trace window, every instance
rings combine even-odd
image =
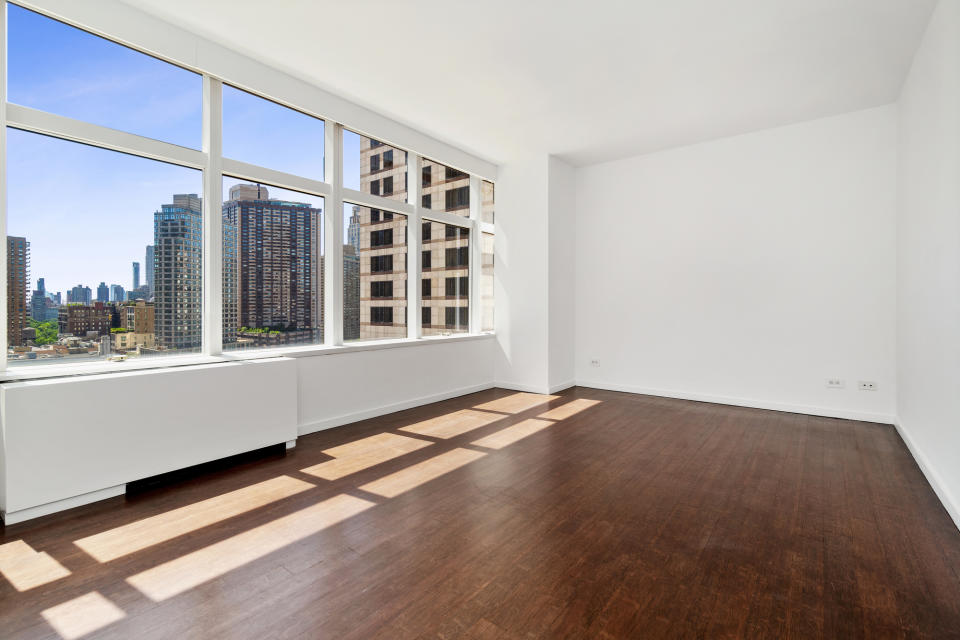
[[[371,282],[371,298],[393,298],[393,282],[388,280],[389,281],[377,281]]]
[[[431,279],[427,278],[423,278],[421,281],[421,298],[431,298]]]
[[[481,182],[481,222],[490,224],[494,224],[495,220],[494,207],[494,183],[485,180]]]
[[[442,240],[433,242],[436,246],[441,244],[444,258],[443,265],[430,266],[430,261],[425,258],[422,262],[422,279],[431,278],[444,286],[435,295],[421,297],[421,309],[430,309],[431,317],[439,324],[432,323],[428,326],[424,324],[423,335],[433,335],[468,331],[469,305],[469,229],[430,220],[433,229],[431,235]],[[451,313],[454,321],[448,322]]]
[[[431,268],[431,251],[427,250],[428,251],[422,251],[422,269],[426,270]]]
[[[348,130],[343,129],[343,157],[344,187],[369,194],[378,195],[405,202],[407,198],[406,184],[407,174],[406,170],[407,152],[390,146]]]
[[[8,290],[8,360],[11,367],[96,361],[119,356],[135,358],[199,351],[202,338],[202,218],[200,208],[202,177],[199,171],[15,129],[8,129],[7,154],[8,188],[7,274]],[[151,291],[135,290],[137,296],[144,298],[137,335],[120,341],[116,336],[125,332],[126,288],[131,285],[130,257],[141,259],[152,251],[155,261]],[[62,199],[39,197],[39,194],[70,193],[70,215],[64,215]],[[113,301],[98,287],[101,282],[113,292]]]
[[[464,276],[459,277],[449,277],[445,279],[445,296],[449,298],[465,297],[469,295],[469,278]]]
[[[456,331],[468,331],[469,316],[467,307],[445,307],[445,322],[446,328]]]
[[[8,69],[8,102],[195,149],[201,146],[202,114],[202,79],[200,75],[12,4],[7,3],[8,50],[6,54]]]
[[[323,158],[324,154],[324,121],[227,85],[223,85],[223,153],[224,157],[316,180],[324,180]]]
[[[370,307],[370,325],[393,325],[393,307]]]
[[[424,208],[431,209],[432,198],[431,194],[423,194],[421,197],[421,206]]]
[[[225,176],[223,180],[223,349],[244,349],[318,343],[322,341],[323,309],[321,305],[323,245],[322,239],[324,198]]]
[[[432,164],[426,164],[421,168],[422,182],[422,187],[430,187],[432,183]]]
[[[389,246],[393,244],[393,228],[388,228],[370,232],[370,247],[378,247]]]
[[[406,235],[407,215],[344,203],[344,269],[343,334],[345,342],[406,337],[407,289],[407,256]]]
[[[469,175],[431,160],[424,159],[422,168],[423,174],[423,207],[431,210],[448,212],[465,217],[469,217]]]
[[[481,315],[480,331],[494,331],[494,235],[489,233],[481,233],[481,270],[480,293]]]
[[[431,239],[432,228],[431,223],[428,221],[422,223],[422,227],[421,242],[429,242]]]
[[[422,327],[431,327],[431,308],[427,307],[423,307],[421,310],[421,321]]]

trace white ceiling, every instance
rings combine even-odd
[[[492,161],[503,162],[519,147],[556,154],[578,166],[894,102],[936,0],[653,0],[573,2],[562,0],[274,0],[124,0],[137,7]]]

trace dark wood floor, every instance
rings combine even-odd
[[[551,398],[496,389],[307,436],[289,454],[204,476],[130,498],[118,498],[7,528],[0,537],[0,635],[4,638],[417,638],[831,638],[960,637],[960,536],[891,426],[574,388]]]

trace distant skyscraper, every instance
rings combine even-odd
[[[357,248],[351,243],[343,247],[343,340],[354,340],[360,338],[360,258],[357,253]]]
[[[360,251],[360,211],[361,207],[354,205],[352,209],[352,214],[349,221],[348,228],[348,241],[349,245],[352,245],[357,253]]]
[[[110,291],[109,302],[124,302],[126,299],[126,294],[124,289],[121,285],[117,284],[111,284],[110,287]],[[99,300],[99,293],[98,298]]]
[[[132,289],[138,289],[140,286],[140,263],[135,260],[132,264]]]
[[[101,282],[97,288],[97,293],[96,300],[99,302],[106,302],[110,301],[110,288],[104,283],[106,282]]]
[[[29,285],[30,244],[25,238],[7,236],[7,340],[8,346],[20,346],[23,342],[23,330],[29,326],[28,319],[27,293]]]
[[[67,294],[67,302],[72,303],[88,305],[92,304],[92,292],[90,288],[80,284],[72,288]]]
[[[318,299],[318,254],[320,211],[307,204],[270,200],[267,189],[259,185],[241,184],[230,189],[230,199],[223,204],[224,231],[236,226],[238,325],[253,328],[268,328],[282,332],[280,343],[315,342],[320,338],[320,309]]]
[[[37,288],[32,292],[32,296],[30,302],[30,315],[32,319],[39,322],[43,322],[50,319],[48,310],[52,305],[52,300],[49,298],[45,289],[45,278],[38,278],[37,283]],[[55,312],[53,317],[56,317]]]
[[[154,290],[156,342],[159,347],[167,349],[197,349],[201,346],[202,278],[202,200],[195,194],[175,194],[172,204],[165,204],[154,215]]]
[[[151,293],[153,291],[154,281],[154,245],[147,245],[145,253],[145,274],[146,284],[150,289]]]

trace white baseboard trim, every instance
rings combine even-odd
[[[298,435],[302,436],[319,431],[408,409],[461,396],[493,388],[498,385],[491,382],[456,389],[387,405],[304,424],[298,426]]]
[[[898,417],[894,423],[895,428],[930,485],[956,526],[960,530],[960,503],[951,493],[938,474],[930,464],[928,459],[918,447]]]
[[[539,386],[522,383],[518,383],[501,381],[497,381],[493,386],[498,388],[515,391],[542,394],[550,394],[551,392],[548,386]]]
[[[646,388],[612,383],[576,380],[577,386],[606,390],[721,404],[802,414],[894,425],[895,415],[854,411],[809,405],[798,405],[765,401],[743,398],[713,395],[682,391]]]
[[[549,393],[554,394],[572,387],[576,386],[576,380],[570,380],[565,382],[553,385],[549,387]]]
[[[126,490],[126,485],[122,484],[45,504],[16,511],[3,513],[3,520],[6,526],[20,523],[28,520],[40,517],[124,494]]]

